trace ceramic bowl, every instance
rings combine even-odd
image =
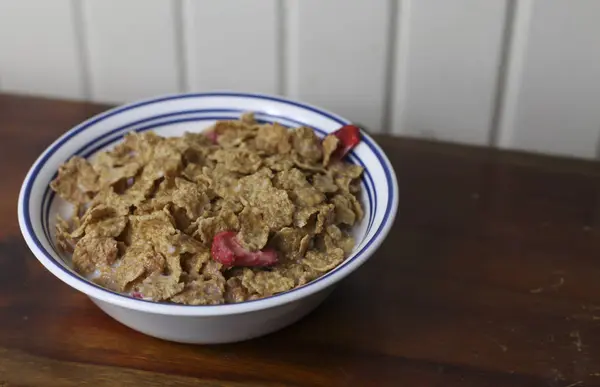
[[[70,258],[56,249],[54,228],[57,213],[66,214],[71,207],[51,191],[49,185],[60,165],[74,155],[89,157],[95,153],[110,148],[120,141],[127,132],[152,130],[163,136],[181,135],[186,131],[200,132],[218,120],[238,118],[242,112],[255,111],[257,120],[264,122],[276,122],[289,127],[305,125],[313,128],[322,136],[350,122],[332,113],[306,104],[268,95],[220,92],[170,95],[121,106],[94,117],[71,129],[49,146],[31,167],[23,183],[19,197],[18,214],[21,231],[30,249],[43,266],[60,280],[88,296],[96,305],[113,318],[133,329],[162,339],[187,343],[223,343],[245,340],[272,332],[291,324],[306,315],[321,303],[340,281],[363,264],[374,254],[389,232],[396,214],[398,199],[398,188],[393,168],[382,150],[368,134],[362,132],[362,142],[347,156],[350,162],[362,165],[365,169],[362,181],[362,201],[366,215],[354,231],[357,243],[354,250],[344,263],[325,275],[299,288],[263,299],[234,304],[211,306],[190,306],[141,300],[107,290],[85,279],[70,268]]]

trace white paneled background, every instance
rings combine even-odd
[[[330,109],[377,132],[600,159],[600,0],[252,0],[0,0],[0,91],[114,103],[122,103],[159,94],[194,91],[227,90],[262,92],[292,97]]]

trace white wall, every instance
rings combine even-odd
[[[163,93],[222,89],[271,93],[289,96],[328,108],[369,127],[373,131],[592,158],[600,158],[600,0],[253,0],[0,0],[0,91],[119,103]]]

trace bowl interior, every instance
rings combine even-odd
[[[55,232],[56,214],[68,217],[73,208],[49,189],[49,182],[54,179],[59,165],[75,155],[88,158],[101,151],[112,148],[129,132],[153,131],[164,136],[178,136],[186,132],[200,132],[218,120],[235,119],[247,111],[254,111],[259,122],[277,122],[288,127],[311,126],[321,137],[349,122],[344,119],[309,106],[269,96],[226,93],[202,94],[180,95],[155,99],[117,108],[89,120],[68,132],[51,145],[32,167],[24,183],[20,197],[19,212],[22,229],[28,243],[40,261],[55,274],[60,270],[59,277],[75,287],[65,275],[105,293],[112,293],[81,277],[70,268],[70,257],[59,252],[55,244]],[[394,175],[388,160],[371,138],[363,133],[363,141],[348,155],[348,161],[361,165],[365,168],[361,183],[362,187],[361,201],[366,215],[352,230],[357,241],[354,250],[345,262],[332,271],[305,286],[309,287],[319,281],[323,281],[349,266],[356,267],[366,260],[375,246],[374,241],[383,237],[395,215],[397,203],[397,189]]]

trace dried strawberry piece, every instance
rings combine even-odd
[[[343,158],[348,152],[360,143],[360,130],[357,126],[351,125],[345,125],[336,131],[331,134],[335,136],[340,140],[338,147],[334,153],[333,157],[339,159]]]
[[[131,293],[133,294],[131,294],[133,298],[142,299],[143,297],[142,293],[135,291],[133,292]]]
[[[276,251],[269,248],[254,252],[248,250],[243,247],[238,240],[235,232],[229,231],[223,231],[218,233],[214,236],[211,251],[212,258],[216,261],[228,267],[235,266],[253,266],[255,267],[270,266],[277,263],[278,259]]]
[[[210,139],[213,144],[217,144],[217,140],[218,136],[217,132],[213,130],[208,131],[204,132],[204,135]]]

